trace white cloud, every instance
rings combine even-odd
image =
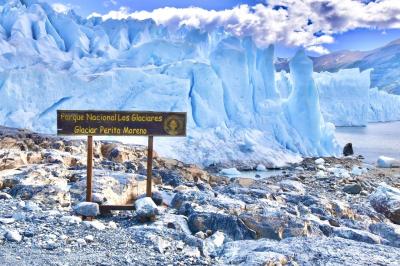
[[[334,42],[333,33],[339,33],[358,28],[376,28],[384,30],[394,28],[400,29],[400,7],[399,0],[378,0],[374,2],[357,0],[269,0],[268,5],[258,4],[251,7],[243,5],[230,9],[219,11],[209,10],[193,7],[183,9],[167,7],[150,11],[136,11],[130,13],[128,8],[124,7],[101,16],[104,20],[111,19],[121,19],[132,18],[141,20],[151,18],[157,23],[175,29],[183,25],[194,27],[207,31],[222,27],[227,31],[237,36],[251,36],[258,46],[263,46],[278,42],[293,46],[302,46],[311,51],[319,53],[325,53],[329,51],[322,45]]]
[[[317,45],[313,46],[309,46],[305,48],[309,51],[310,51],[314,52],[318,54],[328,54],[329,52],[329,50],[324,47],[320,45]]]
[[[55,11],[59,13],[67,13],[71,10],[71,6],[62,4],[63,3],[55,3],[51,5],[54,10]]]

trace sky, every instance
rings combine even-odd
[[[182,24],[190,25],[207,31],[220,25],[235,35],[242,36],[251,36],[259,46],[266,46],[272,43],[276,44],[276,54],[281,57],[290,57],[300,46],[305,47],[310,55],[318,55],[343,50],[359,50],[364,51],[378,48],[400,37],[400,0],[197,0],[86,0],[45,0],[61,13],[71,8],[79,15],[83,17],[100,16],[104,19],[113,18],[118,19],[131,17],[138,19],[152,18],[158,23],[174,28]]]

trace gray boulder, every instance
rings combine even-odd
[[[94,217],[98,215],[99,215],[100,211],[99,210],[99,204],[92,202],[80,202],[75,206],[74,210],[76,214],[89,217]]]
[[[220,231],[224,233],[226,237],[233,240],[248,239],[253,239],[256,237],[255,232],[248,228],[243,222],[243,221],[236,216],[221,213],[207,212],[203,212],[199,213],[194,211],[188,218],[188,223],[189,227],[193,234],[194,234],[200,231],[207,232],[205,231],[210,230],[213,232]]]
[[[381,183],[374,193],[369,198],[371,206],[378,212],[383,214],[394,223],[400,224],[400,190],[396,188],[390,186],[384,183]]]
[[[285,212],[279,211],[262,214],[244,213],[239,216],[241,220],[245,223],[247,227],[256,232],[257,238],[266,238],[278,240],[289,237],[304,236],[308,236],[310,232],[308,230],[308,223],[296,217]]]
[[[343,227],[333,227],[333,231],[332,234],[339,237],[348,239],[360,242],[363,242],[371,244],[380,244],[381,241],[379,236],[376,235],[369,232],[364,231],[351,228]]]
[[[369,226],[369,230],[373,233],[380,236],[383,240],[382,243],[388,245],[400,248],[400,226],[395,224],[378,223],[376,224],[372,224]]]
[[[344,192],[348,194],[359,194],[362,190],[362,186],[359,184],[352,184],[350,185],[346,185],[343,189]]]
[[[22,235],[18,232],[14,230],[10,230],[6,231],[6,232],[4,236],[8,241],[15,242],[21,242],[22,240]]]
[[[348,143],[344,146],[343,151],[343,155],[346,156],[353,155],[354,153],[352,145],[352,143]]]
[[[150,220],[154,220],[156,215],[159,213],[157,207],[157,206],[154,202],[150,197],[145,197],[139,199],[135,201],[135,204],[136,214],[139,220],[143,221]]]
[[[281,188],[285,191],[296,192],[294,193],[302,194],[302,196],[305,192],[305,189],[302,183],[299,182],[294,180],[284,180],[279,183]]]

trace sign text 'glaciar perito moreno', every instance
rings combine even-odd
[[[81,135],[104,136],[186,136],[186,113],[182,112],[167,112],[127,111],[94,111],[90,110],[86,111],[82,110],[57,110],[57,131],[58,135]]]

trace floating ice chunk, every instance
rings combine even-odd
[[[380,156],[377,161],[377,163],[378,167],[385,168],[389,168],[393,167],[397,160],[393,158],[384,156]]]
[[[320,165],[324,164],[325,162],[326,161],[322,158],[317,159],[315,160],[315,164]]]
[[[266,167],[262,164],[258,164],[256,168],[257,171],[266,171]]]
[[[225,169],[222,169],[220,172],[220,174],[227,175],[239,175],[241,174],[240,171],[239,171],[235,168],[229,168]]]

